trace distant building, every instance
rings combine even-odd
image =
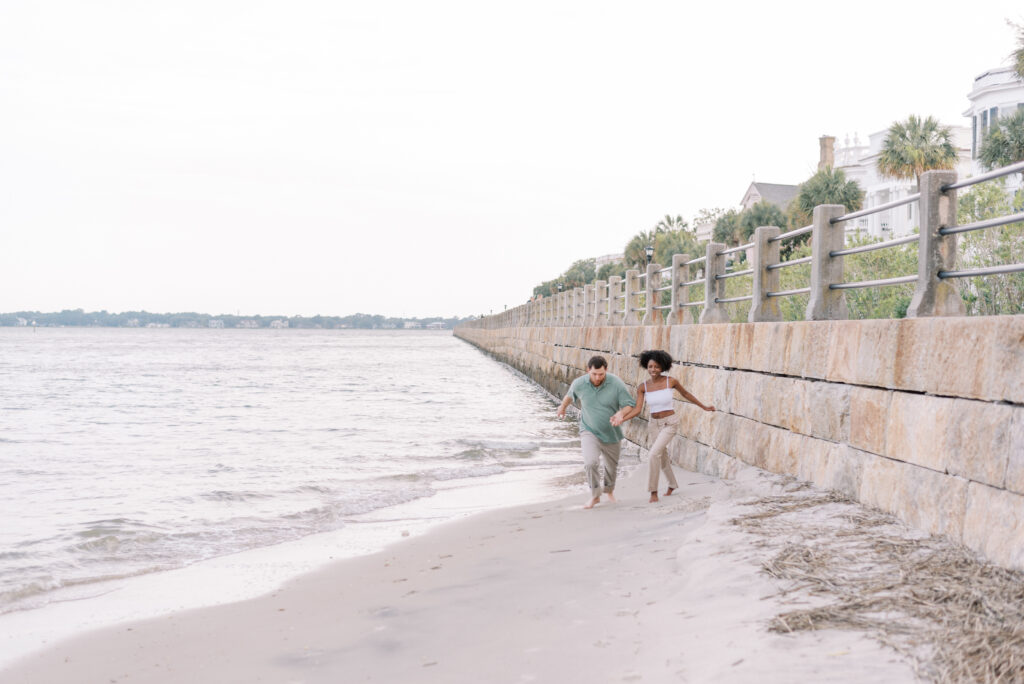
[[[750,184],[740,204],[743,210],[747,210],[759,202],[766,201],[786,212],[791,201],[797,194],[799,190],[799,185],[792,185],[756,182]]]
[[[417,329],[422,328],[421,322],[416,321],[404,321],[404,329]]]
[[[260,327],[258,322],[253,319],[244,319],[237,322],[236,327],[246,329],[256,329]]]
[[[972,161],[970,171],[974,176],[986,172],[979,161],[980,149],[985,136],[1000,117],[1008,116],[1020,109],[1024,109],[1024,82],[1018,78],[1013,68],[1006,67],[987,71],[975,78],[971,92],[967,96],[971,106],[963,113],[970,121],[970,157]],[[1020,187],[1021,179],[1020,174],[1012,174],[1006,181],[1012,190]]]
[[[699,223],[695,225],[695,233],[697,241],[702,243],[711,241],[715,224],[716,223],[712,221],[710,222]]]
[[[446,327],[443,321],[436,321],[428,324],[426,329],[436,330],[445,329]]]
[[[595,258],[595,268],[598,269],[605,264],[622,262],[625,254],[619,253],[617,254],[609,254],[601,256]]]
[[[289,328],[289,321],[280,319],[277,319],[270,322],[269,327],[273,329],[284,329]]]
[[[221,329],[225,327],[224,321],[220,319],[210,319],[208,322],[208,327],[211,328]]]

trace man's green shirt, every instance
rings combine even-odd
[[[589,374],[581,376],[572,382],[567,395],[579,403],[581,408],[580,429],[591,433],[604,443],[612,443],[620,441],[623,437],[622,428],[610,425],[609,419],[624,406],[636,406],[635,402],[623,380],[608,372],[602,384],[596,387],[592,384]]]

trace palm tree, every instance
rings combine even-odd
[[[840,169],[825,167],[799,186],[798,193],[789,207],[789,227],[794,230],[810,224],[814,207],[825,204],[842,204],[848,212],[857,211],[863,206],[864,192],[855,181],[846,179],[845,173]]]
[[[688,229],[688,222],[680,215],[673,216],[666,214],[655,226],[655,233],[670,232],[681,230]]]
[[[951,130],[932,117],[922,118],[912,114],[905,122],[897,121],[890,126],[877,163],[881,175],[902,179],[915,179],[919,185],[920,176],[924,171],[938,169],[953,169],[958,159],[958,155],[951,141]]]
[[[647,246],[654,246],[657,233],[654,229],[650,231],[641,231],[631,238],[624,249],[624,261],[628,268],[636,268],[641,270],[645,269],[647,264],[646,249]]]
[[[1024,109],[1018,109],[1008,116],[996,119],[995,125],[990,128],[982,143],[979,153],[980,160],[988,169],[992,169],[1012,164],[1024,160]]]
[[[717,218],[713,229],[712,238],[715,242],[730,245],[739,245],[742,237],[742,229],[740,225],[740,213],[734,209],[730,209]]]

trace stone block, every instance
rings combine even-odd
[[[930,331],[933,335],[929,341],[928,362],[918,367],[924,372],[924,391],[934,394],[972,398],[991,398],[986,389],[994,379],[989,376],[989,350],[991,337],[997,332],[997,322],[988,317],[964,318],[951,318],[943,317],[941,326],[933,325]]]
[[[1020,494],[1024,494],[1024,408],[1018,406],[1014,408],[1014,415],[1008,442],[1008,462],[1004,486],[1007,490]]]
[[[730,343],[728,347],[729,353],[725,363],[728,367],[740,369],[751,369],[751,362],[753,351],[755,328],[757,324],[749,323],[742,323],[729,325],[729,333]]]
[[[859,354],[860,334],[863,322],[858,320],[833,321],[830,332],[826,379],[833,382],[856,383],[856,373]]]
[[[818,438],[838,442],[846,442],[849,436],[850,386],[819,382],[808,384],[807,390],[805,415],[810,428],[805,433]]]
[[[808,335],[812,328],[811,322],[795,322],[787,324],[788,338],[783,360],[781,373],[798,378],[803,375],[805,362],[804,358]]]
[[[775,473],[797,476],[799,472],[800,450],[802,443],[801,436],[784,429],[773,429],[771,433],[771,440],[768,453],[765,455],[763,468]]]
[[[729,374],[727,385],[732,413],[754,420],[759,420],[761,402],[762,386],[765,376],[760,374],[740,371],[735,371]]]
[[[946,470],[945,433],[945,420],[952,410],[954,400],[945,398],[894,392],[890,404],[889,418],[886,434],[886,456],[941,472]]]
[[[874,506],[897,517],[911,526],[935,534],[943,534],[956,541],[961,540],[966,506],[968,482],[963,479],[912,465],[868,454],[864,458],[863,470],[860,492],[860,500],[867,505]]]
[[[822,487],[827,487],[827,472],[830,453],[835,445],[827,441],[801,435],[800,458],[797,475],[800,479],[808,481]]]
[[[962,542],[967,546],[981,553],[997,564],[1024,571],[1024,495],[972,482],[968,488],[966,511],[962,533]]]
[[[885,388],[893,385],[895,350],[898,338],[899,320],[858,320],[860,330],[856,365],[854,375],[857,384]]]
[[[677,361],[685,363],[692,361],[689,350],[689,329],[692,327],[688,325],[674,325],[669,328],[668,352]]]
[[[806,378],[825,379],[828,374],[831,344],[830,333],[833,321],[806,321],[800,324],[804,328],[801,346],[801,354],[802,362],[800,374]]]
[[[952,404],[952,409],[946,416],[946,434],[947,470],[952,474],[996,487],[1003,488],[1013,439],[1013,426],[1015,415],[1024,412],[1022,408],[965,399],[955,399]]]
[[[825,483],[828,488],[835,490],[852,499],[856,499],[860,492],[863,476],[864,465],[869,455],[846,445],[836,444],[829,451],[825,475]]]
[[[992,339],[989,351],[989,367],[993,371],[988,374],[992,381],[992,399],[1009,401],[1019,404],[1024,404],[1024,373],[1019,369],[1024,369],[1024,316],[1014,315],[995,317],[998,323],[995,334]]]
[[[879,455],[886,454],[885,438],[887,430],[889,407],[892,396],[892,391],[856,387],[851,390],[850,401],[850,433],[849,444],[857,449]]]

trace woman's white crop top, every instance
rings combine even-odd
[[[661,390],[651,391],[647,391],[647,383],[644,382],[646,400],[645,400],[649,407],[651,413],[655,413],[673,410],[673,389],[669,386]]]

